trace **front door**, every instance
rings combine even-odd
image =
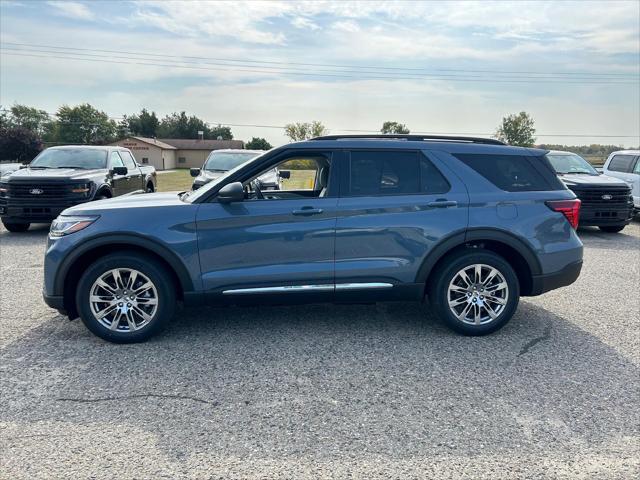
[[[114,174],[112,180],[112,191],[114,196],[118,196],[123,195],[131,191],[130,180],[127,175]],[[117,151],[112,151],[110,157],[109,164],[110,162],[110,169],[113,169],[115,167],[125,167],[124,162],[120,156]]]
[[[215,200],[200,205],[197,215],[197,227],[202,279],[204,291],[219,300],[223,297],[234,300],[252,298],[265,299],[265,294],[281,298],[286,295],[308,300],[309,296],[327,297],[333,294],[334,274],[334,240],[337,199],[334,187],[333,159],[330,152],[301,152],[297,154],[288,153],[285,159],[277,159],[258,174],[241,180],[245,186],[245,201],[228,204],[219,203]],[[258,177],[276,166],[287,172],[280,190],[260,191]]]
[[[119,153],[124,162],[124,163],[128,170],[127,175],[129,182],[129,188],[131,192],[139,190],[144,189],[142,174],[140,169],[135,161],[133,157],[129,152],[125,151],[120,151]]]

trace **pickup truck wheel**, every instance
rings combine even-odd
[[[152,184],[150,183],[148,184],[147,185],[145,191],[147,193],[152,193],[154,192],[154,188]]]
[[[476,336],[489,334],[503,327],[511,318],[515,312],[519,301],[519,283],[513,268],[500,256],[490,251],[480,250],[458,254],[436,271],[429,293],[429,300],[436,314],[448,326],[456,332],[466,335]]]
[[[625,228],[626,225],[618,225],[616,226],[599,226],[600,229],[605,232],[612,233],[617,233],[621,231]]]
[[[172,317],[175,310],[176,299],[175,290],[171,276],[164,266],[154,259],[143,255],[125,252],[108,255],[99,259],[90,265],[79,281],[76,296],[76,303],[81,319],[88,329],[96,335],[108,341],[116,343],[133,343],[145,341],[163,329]]]
[[[18,233],[21,232],[25,232],[29,229],[30,225],[30,223],[15,223],[7,221],[6,222],[3,218],[2,223],[6,229],[10,232]]]

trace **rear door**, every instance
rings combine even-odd
[[[359,296],[370,290],[374,299],[386,297],[396,298],[421,294],[419,285],[415,284],[418,271],[423,261],[432,248],[446,236],[464,231],[467,224],[468,195],[460,180],[449,172],[446,176],[443,172],[447,168],[438,159],[422,151],[396,150],[350,150],[345,160],[343,182],[337,209],[336,236],[336,294],[348,297]]]

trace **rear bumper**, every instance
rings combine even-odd
[[[568,264],[560,271],[549,274],[541,275],[534,275],[532,279],[532,296],[539,295],[552,290],[574,283],[580,274],[583,262],[582,260]]]

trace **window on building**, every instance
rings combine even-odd
[[[149,159],[147,157],[143,157],[142,160],[142,164],[147,164],[149,163]]]
[[[178,163],[186,163],[186,158],[184,157],[179,157],[178,159]]]

